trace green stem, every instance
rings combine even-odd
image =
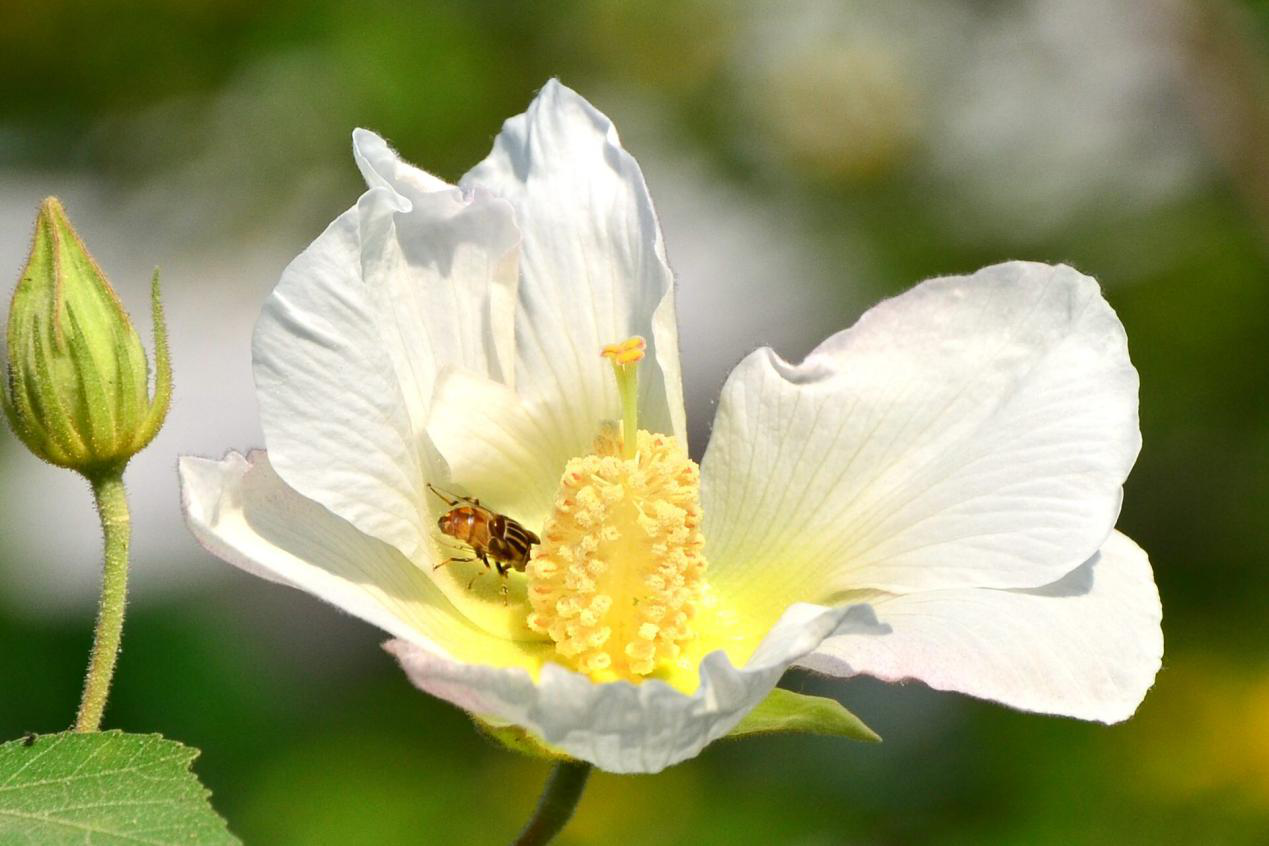
[[[76,732],[91,732],[99,730],[120,646],[126,600],[130,530],[130,519],[121,470],[105,473],[90,480],[104,535],[105,555],[102,589],[94,638],[84,689],[75,727]]]
[[[592,768],[589,763],[571,760],[558,762],[552,771],[533,816],[515,841],[513,846],[538,846],[549,843],[564,827],[572,816],[578,803]]]

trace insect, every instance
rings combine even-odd
[[[30,747],[34,745],[38,736],[33,732],[27,731],[22,738],[24,747]]]
[[[505,578],[511,570],[524,571],[528,563],[532,546],[540,543],[540,537],[512,518],[495,512],[481,505],[478,499],[463,497],[449,497],[428,483],[428,488],[451,508],[438,519],[438,527],[442,533],[468,545],[475,557],[451,557],[434,566],[434,570],[453,562],[480,561],[488,568],[496,569],[499,575]],[[505,603],[507,589],[504,582],[503,591]]]

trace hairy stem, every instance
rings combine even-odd
[[[532,817],[514,842],[515,846],[538,846],[549,843],[565,826],[574,813],[592,768],[589,763],[577,761],[560,761],[553,769]]]
[[[91,656],[75,727],[76,732],[93,732],[99,729],[106,703],[120,645],[125,612],[130,534],[130,518],[121,471],[108,472],[90,480],[103,531],[105,552],[102,589]]]

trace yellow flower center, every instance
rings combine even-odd
[[[543,526],[542,541],[528,566],[529,628],[548,635],[565,661],[598,681],[624,678],[632,681],[676,666],[685,642],[693,636],[692,624],[705,589],[698,468],[675,437],[636,430],[634,367],[643,356],[642,338],[604,349],[617,373],[623,408],[623,433],[610,426],[601,431],[592,453],[567,462],[553,509]]]

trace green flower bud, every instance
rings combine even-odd
[[[31,254],[13,295],[7,331],[7,379],[0,392],[7,418],[18,438],[37,456],[56,465],[78,471],[90,478],[120,472],[129,459],[155,437],[166,415],[171,396],[171,373],[156,270],[152,282],[156,374],[153,396],[149,392],[149,363],[139,338],[113,288],[72,227],[58,199],[47,198],[37,216]]]

